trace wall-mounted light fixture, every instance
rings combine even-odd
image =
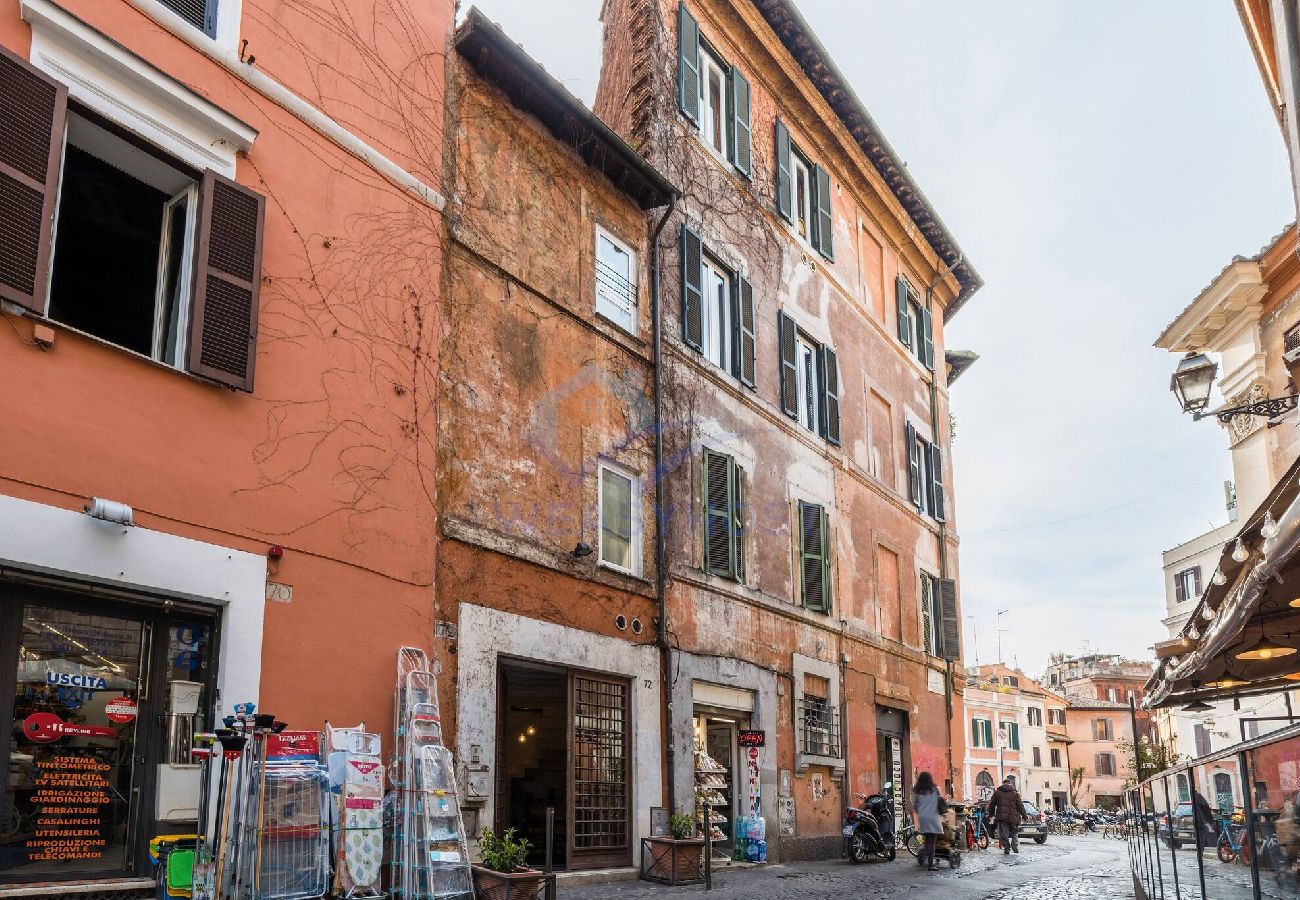
[[[92,518],[120,525],[129,526],[134,526],[133,511],[131,505],[101,498],[92,498],[91,502],[84,507],[84,512]]]

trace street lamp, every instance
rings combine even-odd
[[[1183,410],[1198,419],[1202,417],[1203,411],[1208,405],[1212,386],[1217,372],[1217,365],[1203,353],[1189,353],[1179,363],[1171,378],[1171,389]]]
[[[1171,378],[1171,389],[1184,412],[1190,413],[1196,421],[1205,417],[1214,380],[1217,373],[1217,365],[1204,354],[1190,351],[1179,362]],[[1226,424],[1236,415],[1258,415],[1274,418],[1297,408],[1298,395],[1293,393],[1283,397],[1263,399],[1235,407],[1217,409],[1212,413],[1221,423]]]

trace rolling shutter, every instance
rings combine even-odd
[[[703,352],[702,320],[703,261],[701,238],[683,223],[681,243],[683,340],[688,346]]]
[[[907,346],[911,347],[911,326],[909,310],[909,293],[906,281],[900,276],[896,280],[897,333],[900,340]]]
[[[943,471],[943,455],[940,447],[936,444],[930,447],[930,467],[932,503],[931,513],[936,520],[942,522],[946,521],[946,508],[944,492]]]
[[[801,580],[801,597],[804,607],[812,611],[829,612],[829,565],[827,516],[820,505],[804,503],[800,501],[799,506]]]
[[[735,362],[734,373],[744,385],[756,390],[756,322],[752,286],[746,279],[737,275],[734,294],[736,301],[737,315],[733,316],[735,337],[733,358]]]
[[[0,46],[0,142],[0,298],[40,314],[45,310],[55,211],[62,154],[67,98],[67,89]]]
[[[738,171],[749,177],[752,169],[751,92],[749,83],[737,67],[732,66],[730,73],[731,90],[730,95],[731,116],[729,118],[731,160]]]
[[[838,446],[840,442],[840,411],[838,399],[838,366],[836,353],[828,347],[822,346],[820,355],[821,381],[823,395],[820,412],[822,434],[829,442]]]
[[[778,328],[780,359],[780,390],[782,411],[791,418],[797,418],[798,412],[797,335],[794,321],[782,312],[778,312]]]
[[[731,457],[705,449],[703,454],[705,519],[704,564],[705,571],[711,574],[734,578],[736,574],[736,539],[734,505],[734,465]]]
[[[935,367],[932,327],[932,315],[929,307],[924,307],[920,310],[920,321],[919,338],[921,346],[917,348],[921,361],[929,370],[933,371]]]
[[[960,620],[958,612],[956,582],[952,579],[937,579],[937,583],[941,621],[942,655],[945,660],[960,660]]]
[[[830,174],[819,165],[814,165],[813,170],[814,191],[813,246],[827,258],[833,260],[833,222]]]
[[[203,174],[194,299],[187,367],[193,373],[244,391],[253,391],[255,363],[265,198],[210,170]]]
[[[794,222],[794,212],[792,195],[793,175],[791,142],[789,132],[783,122],[778,118],[775,125],[775,134],[777,170],[777,179],[776,190],[778,211],[787,221]]]
[[[679,6],[679,108],[692,123],[699,126],[700,85],[699,40],[699,31],[697,21],[687,9],[683,2]]]

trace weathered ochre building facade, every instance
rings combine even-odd
[[[656,641],[653,386],[650,253],[646,211],[667,205],[675,192],[666,181],[485,18],[473,10],[456,33],[449,77],[448,246],[439,412],[440,548],[436,605],[440,619],[457,624],[458,635],[437,642],[449,692],[443,723],[459,754],[469,833],[514,827],[535,844],[537,864],[543,861],[546,807],[555,808],[555,864],[570,869],[632,865],[636,839],[649,833],[650,808],[662,804],[660,665]]]
[[[607,0],[603,7],[604,61],[595,110],[683,190],[681,202],[663,233],[663,476],[671,698],[668,803],[677,811],[691,811],[700,751],[731,770],[731,818],[759,812],[766,819],[769,859],[838,854],[842,810],[854,791],[872,792],[891,780],[900,794],[923,769],[950,783],[963,755],[951,664],[960,657],[944,323],[982,283],[792,5],[781,0],[738,3]],[[739,732],[762,732],[760,748],[737,743]]]

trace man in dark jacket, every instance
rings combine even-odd
[[[994,794],[989,805],[992,816],[998,825],[999,841],[1006,855],[1019,852],[1018,839],[1018,829],[1023,817],[1023,808],[1021,796],[1014,786],[1014,780],[1008,776]]]

